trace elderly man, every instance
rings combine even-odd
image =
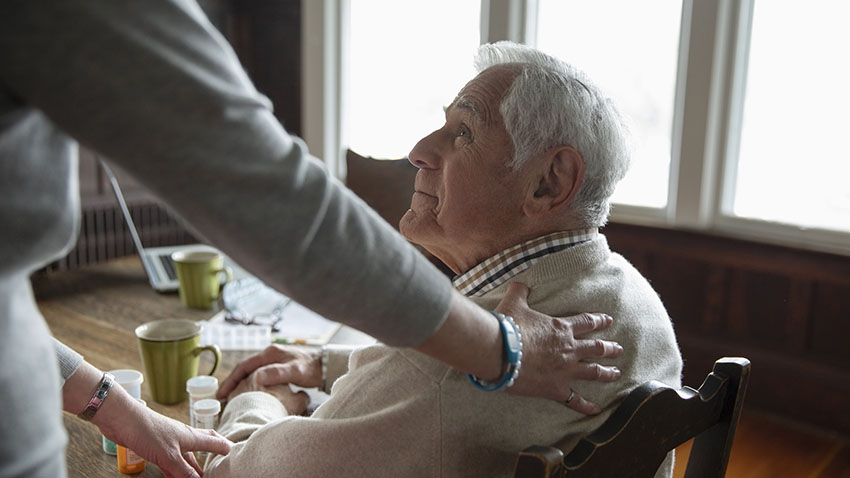
[[[207,466],[207,476],[320,476],[338,474],[353,476],[510,476],[519,451],[532,444],[550,444],[565,438],[573,442],[602,424],[623,397],[638,384],[654,379],[679,387],[682,363],[671,324],[661,301],[644,278],[622,257],[612,252],[597,228],[605,223],[614,186],[627,171],[628,155],[623,124],[614,107],[584,75],[562,62],[527,47],[509,43],[481,46],[476,62],[480,74],[467,84],[446,110],[446,125],[421,140],[410,153],[410,161],[419,168],[410,209],[399,224],[403,234],[441,259],[458,274],[454,286],[487,309],[495,309],[506,296],[524,293],[511,282],[529,286],[528,303],[545,314],[562,315],[595,310],[617,318],[605,335],[623,345],[625,351],[599,340],[597,350],[601,363],[621,368],[621,379],[578,382],[568,402],[588,400],[602,405],[602,413],[588,416],[555,402],[481,390],[496,386],[464,375],[416,351],[376,345],[348,354],[326,349],[323,357],[298,349],[270,349],[237,372],[237,377],[265,362],[281,362],[257,369],[234,389],[229,379],[220,393],[231,395],[218,431],[238,443],[227,457],[215,457]],[[330,399],[309,418],[299,416],[307,401],[283,387],[262,384],[286,381],[304,386],[333,385]],[[659,469],[659,477],[672,475],[671,458]]]

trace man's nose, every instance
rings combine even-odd
[[[434,140],[438,130],[423,138],[417,143],[411,151],[408,156],[409,161],[415,166],[420,169],[435,169],[439,166],[440,158],[439,153]]]

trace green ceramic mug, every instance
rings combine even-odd
[[[189,397],[186,391],[186,381],[198,374],[200,355],[203,351],[213,352],[215,361],[208,375],[213,374],[221,361],[221,351],[217,345],[201,346],[201,325],[195,321],[180,319],[169,319],[145,323],[135,329],[145,373],[153,400],[162,404],[172,404],[180,402]]]
[[[232,270],[223,265],[223,257],[219,252],[199,249],[174,252],[172,258],[177,274],[179,286],[178,288],[181,301],[185,307],[200,309],[211,309],[219,296],[223,284],[232,280]]]

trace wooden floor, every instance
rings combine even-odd
[[[850,478],[850,437],[810,427],[761,412],[744,408],[735,438],[735,440],[726,476],[732,478]],[[690,449],[690,441],[678,448],[674,477],[683,477],[687,453]]]

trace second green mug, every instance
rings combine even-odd
[[[204,350],[214,354],[214,363],[207,375],[213,375],[221,360],[221,352],[217,345],[201,345],[201,325],[195,321],[180,319],[169,319],[149,322],[140,326],[135,329],[145,374],[154,401],[163,404],[172,404],[180,402],[188,398],[186,390],[186,381],[198,374],[200,355]]]
[[[224,266],[222,254],[214,251],[198,249],[174,252],[171,257],[176,269],[179,287],[179,295],[184,306],[199,309],[211,309],[219,296],[223,284],[232,280],[232,269]]]

